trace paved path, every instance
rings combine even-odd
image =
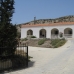
[[[4,73],[7,74],[74,74],[74,40],[69,40],[67,45],[64,46],[59,48],[54,49],[48,48],[43,48],[33,47],[29,47],[29,55],[32,56],[34,57],[30,60],[33,62],[29,62],[29,68],[17,71],[8,73]]]

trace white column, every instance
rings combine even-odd
[[[37,37],[38,39],[39,37],[39,29],[34,29],[33,31],[33,35]]]
[[[51,38],[51,31],[52,30],[48,29],[46,34],[46,38]]]
[[[21,38],[25,38],[26,36],[26,31],[23,27],[21,30]]]
[[[74,29],[71,30],[73,30],[72,34],[72,38],[74,38]]]

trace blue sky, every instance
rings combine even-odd
[[[13,24],[19,24],[28,22],[34,20],[34,17],[36,17],[36,19],[44,19],[57,18],[62,16],[73,15],[74,15],[74,0],[15,0],[15,6],[14,4],[15,9],[15,13],[13,14],[12,21]]]

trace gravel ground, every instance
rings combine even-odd
[[[31,57],[31,62],[29,62],[29,67],[25,69],[17,71],[6,73],[4,74],[18,74],[16,73],[21,74],[74,74],[74,40],[68,40],[66,44],[63,46],[59,48],[47,48],[33,47],[29,47],[29,55],[33,57],[32,59]]]

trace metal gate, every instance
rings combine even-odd
[[[6,55],[8,56],[4,55],[0,55],[0,72],[6,71],[9,70],[7,71],[12,70],[14,70],[23,68],[28,67],[28,46],[24,44],[20,45],[21,44],[17,45],[16,52],[15,50],[14,55]],[[12,47],[0,47],[0,52],[2,52],[2,50],[9,49],[10,52],[12,48],[15,49]]]

